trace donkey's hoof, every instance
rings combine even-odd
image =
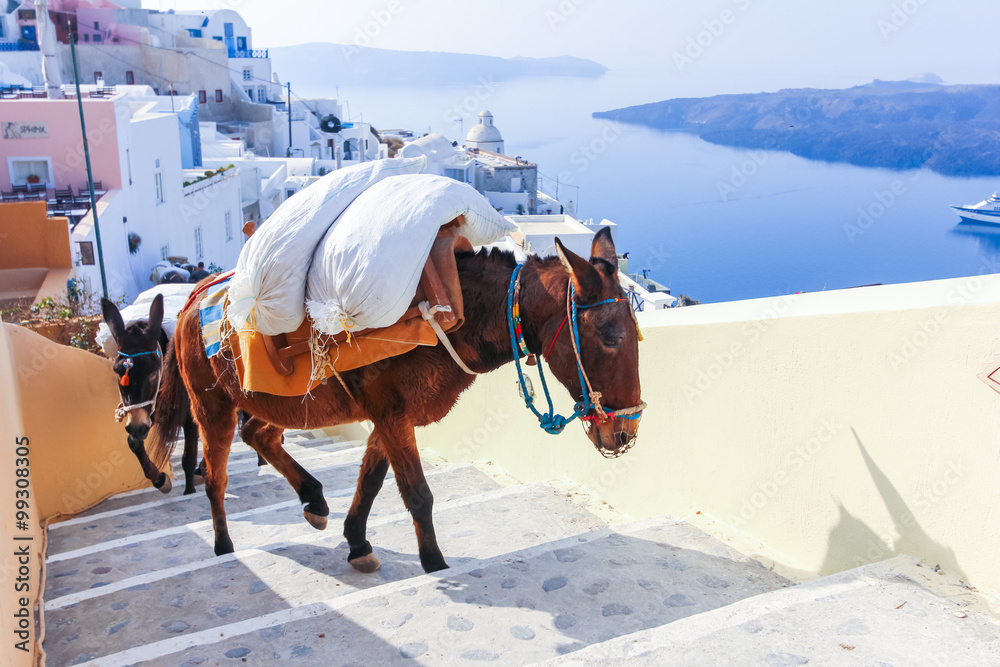
[[[170,477],[165,474],[167,473],[161,473],[159,478],[158,478],[157,482],[154,482],[154,487],[161,491],[161,492],[165,494],[169,493],[172,489],[172,483]]]
[[[379,560],[371,553],[364,556],[349,560],[350,565],[359,572],[367,574],[377,572],[381,566]]]
[[[320,516],[304,510],[303,513],[304,517],[308,523],[318,530],[325,530],[328,523],[328,518],[325,516]]]

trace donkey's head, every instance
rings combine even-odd
[[[134,439],[143,440],[152,426],[152,407],[155,401],[161,367],[160,335],[164,309],[162,295],[157,295],[151,304],[148,321],[133,322],[126,327],[117,306],[106,298],[101,300],[103,317],[118,347],[118,351],[113,368],[119,379],[118,384],[126,419],[126,430]]]
[[[602,455],[610,458],[621,455],[634,444],[642,407],[638,366],[638,328],[629,300],[618,280],[617,254],[608,228],[604,228],[594,237],[589,260],[576,255],[556,239],[558,255],[565,270],[576,308],[568,307],[564,326],[569,332],[556,333],[546,360],[554,374],[570,392],[575,400],[594,405],[582,416],[587,434]]]

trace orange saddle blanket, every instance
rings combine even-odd
[[[456,330],[464,323],[464,307],[455,254],[459,251],[471,251],[472,247],[466,239],[452,234],[450,229],[465,223],[461,217],[442,228],[425,265],[417,291],[410,307],[399,321],[388,327],[341,333],[336,336],[321,335],[314,331],[309,317],[295,332],[274,336],[268,336],[252,331],[233,332],[228,335],[223,345],[235,361],[243,392],[262,392],[283,396],[299,396],[311,391],[334,374],[351,370],[409,352],[420,345],[431,346],[438,344],[438,337],[429,321],[424,318],[418,305],[422,302],[438,310],[432,316],[445,332]]]

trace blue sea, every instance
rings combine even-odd
[[[1000,258],[1000,230],[964,225],[948,205],[976,203],[1000,188],[1000,178],[951,178],[925,170],[894,171],[812,161],[781,152],[748,151],[709,144],[690,134],[661,132],[592,118],[592,112],[682,96],[664,83],[651,83],[647,72],[610,72],[600,79],[532,78],[496,84],[487,77],[464,86],[340,89],[341,98],[349,104],[352,119],[370,122],[378,129],[402,128],[443,133],[453,140],[463,138],[481,109],[490,108],[504,137],[506,152],[539,164],[544,190],[561,198],[575,202],[577,218],[610,219],[618,224],[618,252],[630,251],[630,271],[648,269],[650,277],[704,303],[886,283],[896,283],[965,276],[993,270]],[[718,89],[703,94],[749,91]],[[334,91],[309,91],[334,97]]]

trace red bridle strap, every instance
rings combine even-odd
[[[546,360],[550,354],[561,331],[568,321],[569,315],[564,318],[559,327],[547,351],[544,356]]]

